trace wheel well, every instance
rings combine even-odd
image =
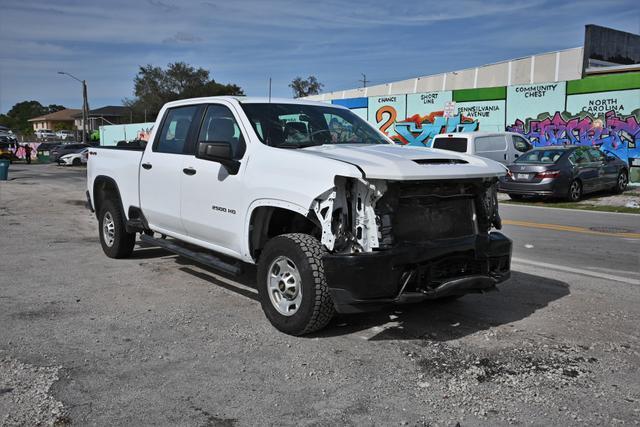
[[[106,200],[112,200],[121,203],[121,199],[117,185],[113,179],[106,177],[97,177],[94,182],[94,189],[93,194],[96,216],[98,216],[102,205]]]
[[[289,233],[303,233],[319,238],[321,233],[321,226],[306,216],[304,216],[297,212],[282,208],[267,206],[256,208],[252,213],[250,225],[249,241],[250,251],[253,258],[257,260],[267,241],[276,236]]]

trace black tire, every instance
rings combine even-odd
[[[513,200],[521,200],[523,199],[523,195],[519,194],[508,193],[508,196]]]
[[[567,194],[567,199],[572,202],[578,202],[582,197],[582,191],[583,191],[581,182],[578,180],[574,180],[570,182]]]
[[[619,173],[617,178],[615,188],[614,186],[613,192],[616,194],[620,194],[624,192],[627,186],[628,182],[628,175],[627,171],[623,169]]]
[[[111,258],[127,258],[132,254],[135,243],[136,234],[126,232],[125,225],[125,217],[119,202],[112,200],[105,200],[101,207],[99,217],[99,230],[100,242],[103,250],[106,255]],[[105,222],[113,224],[113,233],[112,240],[107,240],[107,233],[105,230]]]
[[[81,160],[79,158],[75,158],[72,162],[72,165],[75,166],[80,166],[81,164]]]
[[[298,233],[279,235],[267,242],[260,256],[257,274],[257,283],[260,301],[265,315],[274,327],[284,333],[297,336],[307,334],[321,329],[327,325],[335,313],[334,305],[325,278],[322,257],[326,253],[319,241],[310,235]],[[277,297],[274,292],[283,297],[278,291],[269,289],[270,278],[273,272],[276,267],[275,262],[284,257],[291,261],[299,275],[300,281],[301,300],[292,315],[282,314],[276,307],[276,303],[271,301]],[[275,279],[280,281],[284,286],[282,279]]]

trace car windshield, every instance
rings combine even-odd
[[[391,142],[382,136],[366,122],[350,110],[328,106],[316,105],[269,103],[244,103],[242,106],[260,140],[267,145],[284,148],[302,148],[316,145],[333,144],[390,144]]]
[[[524,154],[515,160],[516,163],[548,164],[552,164],[557,163],[560,159],[566,152],[566,150],[552,149],[544,149],[540,150],[532,150]]]

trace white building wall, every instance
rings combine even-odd
[[[425,92],[502,86],[572,80],[580,79],[582,75],[582,64],[583,48],[579,47],[560,51],[536,55],[467,69],[376,85],[365,88],[357,88],[326,93],[307,98],[313,100],[328,101],[335,99]]]

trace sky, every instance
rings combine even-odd
[[[121,104],[123,99],[133,96],[133,80],[140,65],[164,66],[180,60],[209,70],[217,82],[239,84],[249,96],[266,96],[271,76],[273,96],[291,97],[290,81],[296,77],[314,75],[324,84],[324,92],[360,87],[361,72],[374,84],[462,69],[499,61],[583,45],[584,24],[597,24],[635,33],[640,32],[640,2],[636,0],[583,0],[579,1],[541,0],[424,1],[272,0],[99,0],[0,0],[0,112],[5,113],[17,102],[30,100],[76,108],[81,106],[81,85],[57,71],[67,72],[87,81],[90,108]]]

